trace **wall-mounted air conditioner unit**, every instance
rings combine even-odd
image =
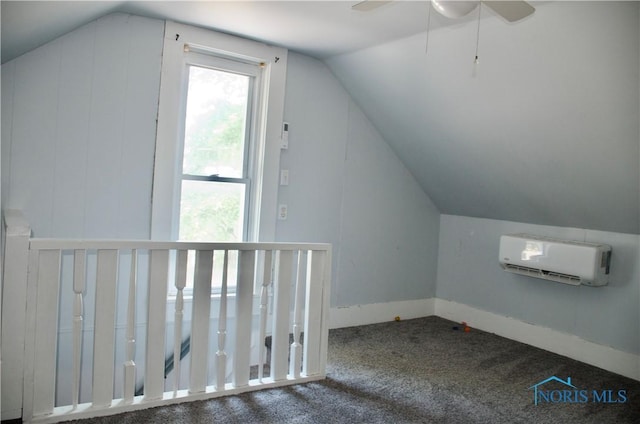
[[[610,245],[552,239],[525,234],[501,235],[499,253],[499,261],[502,268],[507,271],[523,275],[574,285],[602,286],[608,283],[611,253]]]

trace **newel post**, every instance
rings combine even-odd
[[[2,391],[1,403],[2,407],[1,416],[2,420],[20,418],[22,414],[25,333],[27,280],[29,251],[29,242],[31,231],[29,225],[21,211],[15,210],[4,211],[5,243],[3,271],[2,304],[2,346],[1,350],[2,364],[2,373],[1,377]]]

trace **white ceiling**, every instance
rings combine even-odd
[[[1,2],[3,63],[110,12],[120,12],[171,20],[253,38],[323,59],[443,213],[551,225],[640,234],[640,158],[638,97],[640,82],[640,8],[636,2],[595,2],[589,1],[535,2],[536,14],[510,25],[486,8],[482,12],[479,67],[473,65],[477,37],[476,14],[452,21],[432,12],[428,54],[426,50],[427,2],[395,1],[367,14],[350,10],[355,1],[297,1],[162,2],[158,1],[118,2]]]
[[[360,12],[350,9],[359,0],[349,1],[112,1],[1,1],[2,23],[1,34],[3,63],[110,12],[122,12],[160,19],[167,19],[238,35],[282,46],[321,59],[415,34],[425,30],[427,23],[427,9],[425,1],[396,1],[369,12]],[[434,16],[431,21],[434,28],[447,23],[446,19]]]

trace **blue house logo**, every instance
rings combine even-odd
[[[567,377],[566,381],[563,380],[555,376],[552,376],[528,388],[534,390],[534,404],[538,406],[539,396],[540,394],[545,401],[549,402],[550,398],[550,393],[556,392],[561,393],[561,397],[564,392],[572,392],[569,390],[561,390],[544,391],[538,388],[552,381],[556,381],[564,385],[573,389],[578,389],[571,382],[571,378]]]
[[[586,403],[590,402],[599,403],[626,403],[628,399],[626,390],[582,390],[573,385],[569,376],[565,381],[555,375],[543,380],[528,388],[534,390],[534,404],[545,403]],[[550,390],[544,389],[543,386],[551,382],[556,382],[563,386],[559,389],[555,388]],[[559,384],[553,384],[554,388]]]

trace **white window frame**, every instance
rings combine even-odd
[[[253,177],[250,202],[248,241],[274,241],[277,212],[277,198],[281,132],[283,119],[287,55],[286,49],[212,31],[167,21],[165,25],[165,32],[158,115],[152,201],[151,240],[177,240],[179,219],[179,201],[182,165],[182,147],[183,129],[181,124],[184,113],[182,97],[186,92],[183,74],[186,70],[186,57],[193,51],[262,66],[261,93],[256,93],[261,103],[259,108],[263,111],[256,124],[256,138],[253,144]]]

